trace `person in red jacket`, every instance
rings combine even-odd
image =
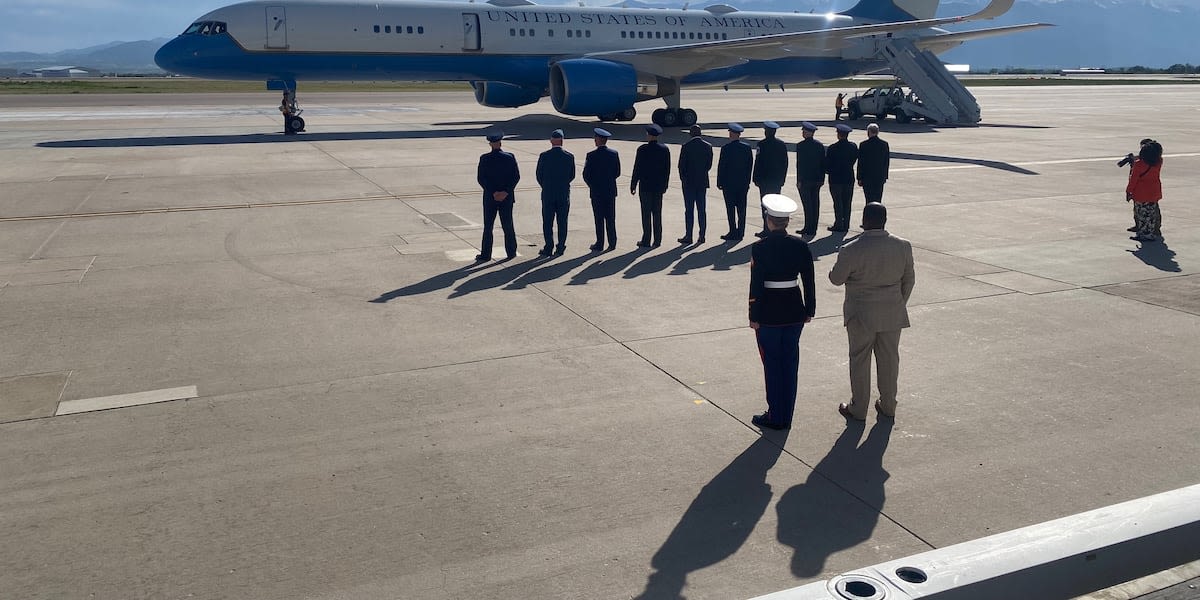
[[[1137,231],[1130,239],[1138,241],[1157,241],[1161,239],[1161,214],[1158,204],[1162,196],[1162,189],[1160,176],[1162,164],[1162,146],[1156,142],[1152,141],[1141,146],[1138,157],[1132,165],[1126,190],[1126,201],[1133,201]]]

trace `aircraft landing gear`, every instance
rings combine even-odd
[[[305,130],[305,120],[299,116],[304,110],[299,109],[295,97],[295,89],[288,89],[283,92],[283,96],[279,109],[283,116],[284,124],[284,135],[292,135]]]
[[[598,119],[603,122],[614,121],[619,121],[624,122],[633,120],[637,114],[635,107],[630,107],[619,112],[600,115],[599,114]]]
[[[698,121],[698,116],[696,112],[689,108],[680,109],[676,108],[661,108],[655,110],[652,114],[652,122],[663,127],[671,127],[679,125],[688,126],[694,125]]]

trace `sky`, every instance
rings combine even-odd
[[[234,0],[0,0],[0,46],[0,51],[54,52],[69,49],[82,48],[117,41],[133,41],[175,36],[180,33],[197,17],[215,8],[234,3]]]

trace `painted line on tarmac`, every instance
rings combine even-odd
[[[54,416],[58,416],[151,404],[199,397],[196,385],[184,387],[149,391],[120,395],[60,402]]]
[[[442,197],[452,195],[448,193],[433,193],[429,194],[399,195],[375,195],[350,198],[315,200],[306,200],[260,203],[251,203],[228,205],[208,205],[154,208],[118,211],[111,211],[80,213],[67,213],[11,217],[0,217],[0,223],[9,222],[123,216],[187,212],[263,208],[287,207],[387,200],[404,200]]]
[[[996,168],[995,164],[1009,164],[1015,167],[1021,167],[1066,164],[1074,164],[1094,162],[1117,162],[1122,157],[1102,157],[1098,158],[1067,159],[1008,163],[1002,163],[1002,161],[987,161],[992,164],[963,164],[923,167],[914,167],[894,168],[890,170],[891,173],[902,172],[914,172],[984,168]],[[1182,153],[1178,154],[1165,154],[1163,158],[1183,158],[1200,157],[1200,153]]]

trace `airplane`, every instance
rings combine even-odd
[[[154,62],[169,73],[216,80],[266,80],[268,89],[284,92],[285,129],[304,130],[294,104],[297,82],[307,80],[467,81],[473,87],[476,100],[486,107],[520,107],[549,96],[556,112],[608,121],[633,121],[636,103],[661,98],[667,107],[654,110],[651,121],[662,126],[691,125],[697,122],[696,111],[681,106],[681,89],[692,87],[765,86],[807,83],[881,71],[889,66],[880,45],[904,37],[920,50],[943,52],[969,40],[1050,26],[1041,22],[950,33],[939,26],[996,18],[1010,10],[1015,0],[993,0],[974,15],[934,18],[940,0],[863,0],[841,13],[815,14],[742,11],[722,3],[699,9],[639,8],[538,5],[526,0],[449,1],[427,0],[251,0],[210,11],[157,51]]]

